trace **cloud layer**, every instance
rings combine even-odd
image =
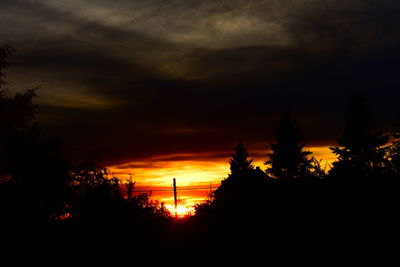
[[[226,151],[240,138],[251,145],[266,144],[271,138],[277,115],[287,107],[291,107],[302,124],[307,138],[314,144],[331,144],[340,132],[341,114],[348,93],[354,91],[367,91],[379,118],[390,120],[396,109],[400,82],[396,67],[400,58],[398,33],[400,2],[393,0],[348,0],[259,0],[253,1],[231,0],[208,1],[192,0],[107,1],[71,0],[3,0],[0,4],[0,41],[14,44],[17,49],[9,73],[10,90],[39,86],[40,116],[45,126],[53,132],[60,134],[68,145],[73,144],[83,153],[98,147],[111,163],[166,154]]]

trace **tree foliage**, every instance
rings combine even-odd
[[[263,195],[258,193],[264,190],[269,178],[267,174],[258,168],[254,168],[253,160],[249,158],[249,154],[245,146],[241,141],[235,146],[235,151],[230,160],[229,160],[231,172],[228,177],[221,182],[221,186],[216,190],[210,194],[208,200],[200,205],[196,206],[197,211],[201,212],[217,208],[238,209],[250,208],[249,203],[262,196]]]
[[[253,160],[248,158],[249,154],[246,149],[245,145],[240,141],[235,148],[235,153],[234,153],[229,161],[230,165],[230,169],[232,174],[238,174],[254,169],[254,165],[252,164]]]
[[[12,224],[17,222],[27,224],[60,221],[71,217],[75,220],[92,221],[96,218],[110,219],[115,215],[130,210],[141,210],[141,214],[151,214],[164,217],[167,213],[165,206],[149,200],[149,196],[139,198],[134,196],[128,201],[123,198],[120,191],[120,180],[111,175],[109,171],[94,160],[89,160],[75,167],[61,156],[59,138],[43,139],[39,125],[35,122],[36,108],[34,101],[36,97],[35,89],[19,92],[11,97],[4,88],[5,82],[5,74],[4,69],[8,64],[7,60],[13,50],[12,46],[0,46],[0,222],[8,221]],[[135,183],[131,180],[131,192]]]
[[[304,144],[300,128],[296,121],[293,118],[290,112],[286,111],[283,116],[279,125],[275,133],[275,142],[271,144],[272,153],[268,154],[269,160],[264,163],[268,166],[267,173],[273,177],[285,182],[292,181],[303,177],[310,176],[313,168],[319,168],[317,162],[310,158],[311,152],[304,149],[305,143]]]
[[[5,83],[4,79],[5,75],[3,68],[8,65],[7,60],[13,49],[9,46],[1,46],[0,51],[0,128],[0,178],[2,188],[7,188],[4,193],[8,196],[0,204],[3,213],[16,218],[30,218],[31,220],[44,221],[57,217],[63,213],[66,206],[68,173],[68,166],[66,162],[57,157],[55,152],[58,145],[57,139],[43,140],[39,126],[35,121],[36,105],[34,101],[36,94],[34,89],[23,92],[18,92],[13,96],[9,96],[3,87]]]
[[[388,140],[388,136],[374,132],[375,120],[372,115],[372,112],[364,94],[355,94],[350,96],[350,101],[345,112],[345,123],[342,137],[338,141],[338,146],[331,148],[334,154],[338,155],[338,159],[333,165],[331,172],[332,175],[344,177],[349,176],[358,179],[357,177],[366,176],[375,172],[383,169],[388,163],[385,157],[386,151],[385,146]]]

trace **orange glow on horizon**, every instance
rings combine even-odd
[[[135,191],[144,192],[152,192],[152,199],[163,202],[173,216],[175,212],[172,182],[173,177],[177,179],[178,196],[180,203],[178,206],[178,216],[181,217],[189,213],[194,213],[193,206],[197,203],[204,201],[210,191],[210,182],[212,186],[212,190],[219,186],[221,181],[227,177],[229,173],[229,157],[223,158],[215,158],[211,157],[208,159],[203,155],[199,155],[199,159],[195,160],[195,155],[191,154],[180,154],[181,158],[190,155],[190,160],[173,160],[167,156],[146,160],[127,163],[108,167],[114,175],[122,180],[126,180],[132,175],[135,182]],[[306,149],[313,152],[312,156],[321,161],[321,167],[327,171],[336,158],[331,152],[328,146],[321,146],[319,147],[307,147]],[[254,158],[254,165],[259,167],[263,170],[267,169],[264,163],[266,160],[266,156],[263,158]],[[257,155],[267,155],[268,151],[258,151]]]

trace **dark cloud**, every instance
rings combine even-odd
[[[10,88],[42,86],[39,91],[41,107],[39,117],[46,128],[61,135],[68,146],[73,145],[80,154],[96,148],[102,150],[106,159],[113,162],[186,152],[227,151],[240,138],[251,144],[267,143],[271,139],[278,115],[287,107],[292,107],[303,126],[306,138],[313,144],[331,144],[341,131],[341,115],[348,93],[354,91],[367,91],[378,117],[387,124],[392,119],[399,95],[400,80],[395,69],[400,58],[398,27],[400,23],[398,1],[351,0],[347,1],[330,0],[318,1],[285,0],[233,1],[163,1],[159,0],[145,1],[28,1],[1,1],[0,31],[1,41],[15,44],[18,50],[9,73]]]

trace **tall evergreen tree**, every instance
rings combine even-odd
[[[276,178],[282,181],[288,182],[309,175],[312,161],[308,156],[312,153],[311,152],[304,150],[305,143],[304,143],[299,125],[297,123],[292,117],[291,112],[286,111],[283,116],[279,126],[276,131],[275,136],[275,143],[271,144],[272,153],[268,154],[270,160],[264,163],[269,166],[267,173]]]
[[[266,173],[259,169],[254,167],[252,159],[249,159],[249,154],[246,149],[245,145],[240,141],[235,148],[235,151],[230,160],[229,160],[231,172],[227,178],[221,181],[221,186],[213,192],[213,199],[208,205],[215,207],[233,209],[249,209],[249,202],[257,202],[261,203],[264,199],[264,190],[268,180]]]
[[[371,111],[364,94],[355,94],[350,96],[350,103],[349,103],[345,113],[345,126],[343,136],[338,141],[338,146],[331,148],[334,154],[338,155],[338,161],[334,163],[331,173],[341,175],[352,175],[352,177],[367,175],[373,171],[384,166],[385,164],[385,149],[382,147],[386,145],[388,138],[380,133],[374,133],[373,129],[375,125],[375,121],[372,115]]]
[[[240,141],[235,148],[235,153],[234,153],[229,161],[230,165],[230,170],[233,175],[242,173],[246,171],[254,169],[254,167],[252,163],[254,161],[251,159],[249,159],[249,154],[246,149],[245,145]]]

